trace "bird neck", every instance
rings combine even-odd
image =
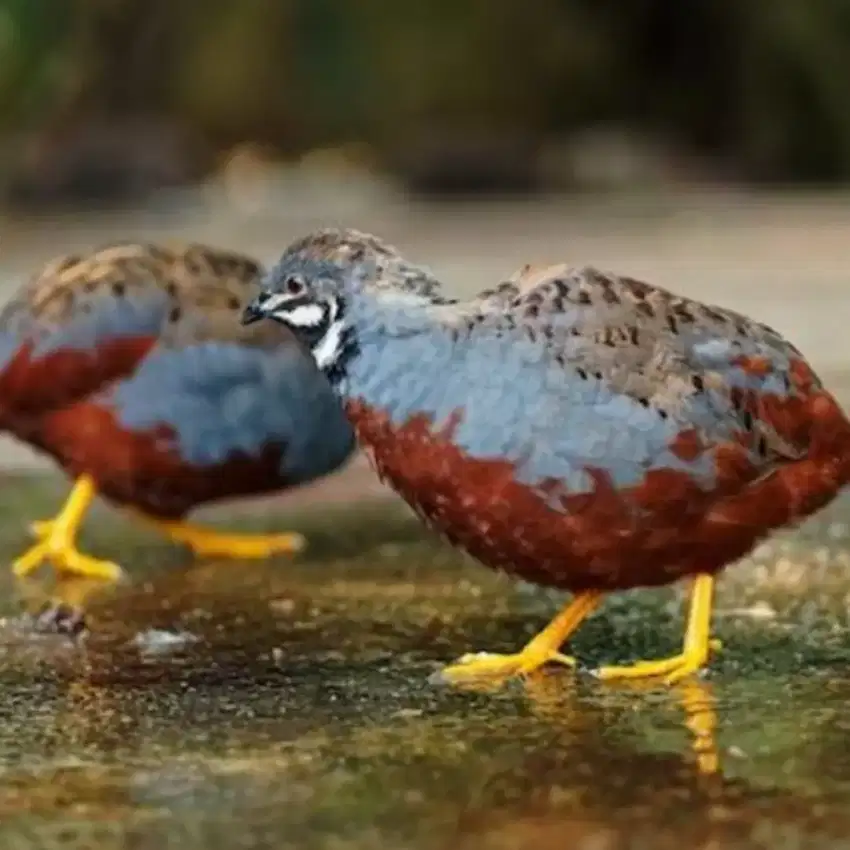
[[[324,366],[325,373],[343,399],[361,395],[366,389],[374,389],[376,377],[382,376],[386,381],[391,375],[399,378],[402,371],[417,369],[414,351],[430,341],[444,336],[447,329],[444,319],[445,312],[455,303],[435,294],[389,289],[381,291],[364,291],[349,295],[344,304],[339,327],[338,355]]]

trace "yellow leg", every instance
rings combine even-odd
[[[607,680],[645,678],[663,676],[666,683],[671,684],[698,672],[706,663],[712,650],[720,650],[720,641],[710,640],[710,630],[713,599],[714,577],[708,574],[701,574],[694,579],[690,600],[690,609],[682,653],[667,659],[640,662],[627,666],[612,666],[599,668],[595,673],[599,678]]]
[[[594,591],[579,594],[538,634],[518,653],[504,655],[488,653],[472,653],[465,655],[452,665],[443,668],[436,678],[443,682],[453,683],[479,682],[483,680],[504,679],[512,676],[528,674],[550,662],[571,666],[575,666],[575,659],[559,652],[560,647],[590,613],[598,607],[603,597],[603,593]]]
[[[76,547],[76,536],[86,513],[96,494],[95,482],[88,476],[81,476],[76,482],[62,510],[54,520],[33,523],[32,529],[40,540],[13,563],[12,568],[16,576],[21,577],[28,575],[46,561],[51,562],[57,573],[81,575],[102,580],[115,581],[122,576],[121,568],[115,563],[94,558],[80,553]]]
[[[239,534],[222,532],[178,521],[166,521],[137,513],[145,523],[155,528],[175,542],[189,546],[196,555],[209,558],[264,559],[280,553],[296,553],[306,546],[306,539],[298,533],[258,534]]]

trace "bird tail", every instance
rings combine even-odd
[[[764,534],[774,529],[798,523],[829,503],[850,480],[850,422],[834,398],[824,390],[820,389],[810,394],[801,411],[806,424],[807,448],[798,458],[788,460],[751,482],[744,488],[722,500],[704,519],[709,533],[722,535],[741,528],[762,529]]]

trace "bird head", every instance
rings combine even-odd
[[[396,249],[374,236],[350,229],[322,229],[314,232],[291,244],[279,261],[260,282],[262,292],[243,310],[242,323],[247,324],[266,318],[288,326],[311,351],[319,367],[327,372],[334,371],[352,338],[347,322],[347,310],[364,292],[378,299],[382,297],[414,297],[428,300],[437,296],[441,285],[426,269],[406,263]]]
[[[345,302],[366,272],[360,265],[345,268],[323,260],[286,256],[261,280],[261,290],[245,308],[242,317],[242,323],[247,325],[262,319],[270,319],[286,326],[309,348],[319,368],[326,370],[333,368],[341,355],[345,342]]]

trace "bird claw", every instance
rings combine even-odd
[[[13,562],[12,569],[17,578],[24,578],[45,562],[50,562],[58,573],[79,575],[111,582],[119,581],[124,576],[120,566],[112,562],[85,555],[78,551],[73,544],[63,539],[56,540],[48,537],[33,546]]]
[[[40,540],[49,536],[54,528],[55,520],[51,519],[46,520],[38,520],[34,521],[29,524],[29,533],[35,538]]]
[[[188,546],[198,558],[230,558],[238,560],[259,560],[266,559],[278,554],[293,554],[305,549],[307,541],[305,537],[295,532],[269,534],[251,533],[230,533],[178,521],[165,521],[142,514],[142,519],[149,525],[154,527],[173,541]]]
[[[306,546],[306,538],[297,533],[265,534],[218,534],[213,532],[208,536],[194,537],[185,541],[198,557],[217,558],[227,557],[242,560],[258,560],[270,558],[278,554],[293,554],[303,550]]]
[[[711,651],[719,651],[722,645],[720,641],[715,639],[707,642],[706,646],[693,648],[673,657],[651,661],[644,661],[625,666],[606,666],[595,669],[594,674],[597,678],[609,681],[663,677],[664,684],[671,685],[701,672],[707,662]]]
[[[550,662],[575,669],[577,663],[574,658],[558,652],[527,649],[513,654],[500,654],[484,652],[468,653],[462,656],[455,662],[432,675],[429,680],[435,684],[454,684],[477,683],[488,681],[499,681],[518,676],[527,676]]]

